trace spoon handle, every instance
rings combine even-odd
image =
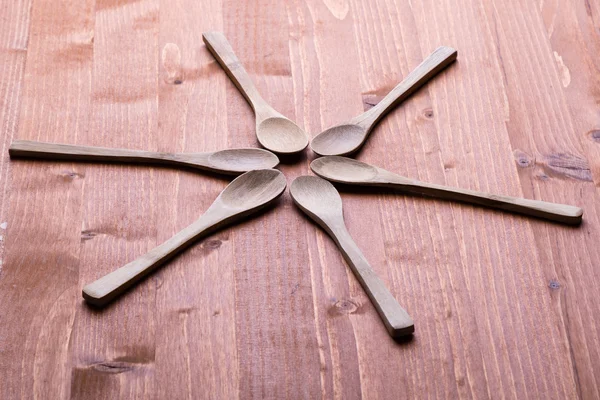
[[[443,46],[438,48],[432,53],[419,65],[400,83],[385,96],[379,103],[359,117],[360,121],[354,121],[366,129],[370,129],[376,123],[395,106],[404,100],[455,60],[457,56],[457,51],[449,47]]]
[[[59,160],[94,161],[105,161],[129,163],[171,163],[176,160],[172,154],[151,152],[139,150],[130,150],[126,149],[71,145],[21,140],[12,141],[9,151],[10,157],[26,157],[42,159]]]
[[[120,268],[85,286],[82,292],[83,297],[88,303],[100,307],[104,306],[113,300],[141,279],[161,265],[172,258],[179,252],[188,246],[202,235],[207,233],[211,228],[215,228],[217,224],[223,220],[223,218],[210,217],[209,211],[196,221],[166,241],[149,252]]]
[[[414,193],[449,200],[460,201],[504,210],[533,216],[571,225],[577,225],[581,223],[583,211],[580,207],[534,200],[498,195],[475,191],[422,182],[398,176],[394,176],[387,185],[410,193]]]
[[[414,332],[414,323],[412,319],[392,295],[387,288],[382,280],[377,276],[348,232],[345,226],[342,223],[337,225],[333,232],[333,236],[343,254],[345,259],[349,265],[365,291],[374,305],[389,333],[394,338],[410,335]]]
[[[267,104],[258,91],[247,72],[240,61],[235,54],[230,44],[222,32],[205,32],[203,35],[203,40],[209,50],[224,70],[235,85],[251,106],[257,115],[269,114],[271,107]]]

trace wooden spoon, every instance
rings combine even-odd
[[[314,173],[328,180],[348,184],[370,186],[379,186],[395,188],[408,192],[450,200],[461,201],[523,214],[546,219],[570,225],[576,225],[581,223],[583,210],[578,207],[541,201],[497,195],[421,182],[400,176],[385,170],[350,158],[335,156],[329,156],[315,159],[310,165]]]
[[[320,155],[346,155],[355,152],[363,145],[371,131],[380,119],[394,107],[405,99],[456,59],[458,53],[455,49],[443,46],[437,49],[418,66],[399,84],[382,99],[377,105],[360,115],[346,122],[330,128],[317,135],[311,142],[311,147],[314,152]]]
[[[253,109],[256,116],[256,135],[260,144],[267,149],[280,154],[298,153],[306,148],[308,144],[307,134],[293,122],[272,108],[262,97],[252,82],[248,74],[234,53],[230,44],[221,32],[207,32],[203,34],[203,39],[207,47]]]
[[[205,213],[196,221],[165,242],[144,255],[107,275],[84,287],[82,293],[83,297],[87,302],[96,306],[104,306],[114,299],[128,288],[202,236],[257,211],[271,203],[282,194],[286,186],[286,179],[280,171],[269,169],[250,171],[236,178],[224,189]]]
[[[93,161],[109,161],[113,162],[179,165],[226,174],[235,175],[255,169],[273,168],[279,163],[279,159],[272,153],[263,149],[251,148],[230,149],[205,153],[164,153],[135,150],[49,143],[31,141],[17,140],[12,143],[9,149],[10,157],[25,157],[55,160]]]
[[[348,232],[344,223],[341,198],[332,184],[320,178],[312,176],[301,176],[293,181],[290,188],[290,192],[295,204],[323,228],[333,239],[340,249],[346,260],[377,310],[390,335],[395,338],[412,334],[414,330],[414,324],[410,316],[398,303],[371,267]]]

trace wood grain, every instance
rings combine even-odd
[[[506,96],[513,116],[506,125],[513,149],[522,157],[531,158],[530,168],[519,168],[522,185],[526,191],[538,192],[550,198],[571,201],[577,199],[587,211],[585,229],[567,235],[551,227],[536,226],[534,232],[544,273],[553,288],[552,305],[563,324],[578,394],[586,399],[600,396],[598,375],[593,373],[600,358],[600,336],[594,322],[588,320],[600,310],[600,304],[592,299],[595,295],[594,283],[599,279],[595,265],[600,255],[594,238],[599,234],[598,181],[598,145],[590,132],[598,128],[597,110],[593,119],[587,117],[592,110],[589,96],[598,91],[597,68],[590,59],[594,53],[580,40],[575,40],[582,58],[575,63],[559,59],[565,48],[551,46],[552,35],[545,31],[542,17],[538,9],[520,4],[514,10],[486,9],[488,15],[496,15],[500,25],[515,24],[526,33],[528,39],[519,42],[506,57]],[[508,43],[513,40],[511,32],[501,32],[496,39],[497,52],[504,57]],[[598,7],[590,4],[585,21],[570,22],[579,24],[578,30],[585,31],[586,23],[597,14]],[[518,85],[529,92],[527,96],[519,95],[513,86],[513,77],[507,74],[518,69],[521,73],[518,78]],[[518,57],[526,52],[541,57],[538,63],[526,62]],[[579,63],[575,68],[571,80],[577,82],[572,85],[567,81],[565,67]],[[531,134],[525,137],[518,134],[519,126],[529,127]],[[579,255],[574,263],[567,255],[575,252]],[[568,6],[566,13],[572,15],[572,6]],[[588,67],[595,71],[590,76]],[[570,32],[575,37],[580,35],[576,32]]]
[[[236,326],[233,246],[232,229],[226,228],[188,250],[169,265],[172,273],[157,273],[157,282],[160,289],[157,293],[156,310],[158,331],[156,341],[156,373],[164,378],[156,391],[156,398],[200,398],[210,392],[217,398],[237,398],[239,391],[239,364],[236,345]],[[189,0],[174,3],[169,0],[161,0],[159,14],[159,147],[162,151],[196,151],[235,147],[235,143],[228,143],[229,130],[223,114],[226,104],[225,85],[228,79],[202,43],[202,31],[222,28],[222,5],[220,1],[200,2]],[[164,211],[157,216],[159,227],[158,236],[163,242],[198,217],[199,212],[206,209],[228,182],[221,179],[199,177],[193,174],[161,174],[159,182],[166,191],[158,199],[158,204]],[[239,143],[241,147],[256,147],[254,142]]]
[[[598,35],[599,2],[555,0],[501,2],[380,0],[267,1],[193,0],[14,0],[0,6],[0,390],[0,398],[336,398],[340,399],[459,398],[599,398],[600,341],[597,261],[600,257],[600,123],[597,102],[600,91],[600,42]],[[8,144],[17,139],[175,153],[211,152],[230,147],[257,147],[254,113],[203,44],[202,31],[223,31],[265,101],[313,137],[320,131],[371,109],[432,51],[443,44],[458,50],[460,59],[380,120],[356,158],[421,181],[479,191],[580,206],[586,211],[582,226],[573,228],[461,204],[371,191],[341,191],[347,229],[393,296],[400,299],[418,325],[413,341],[393,342],[333,241],[298,210],[286,192],[275,209],[207,237],[101,312],[90,309],[80,298],[81,287],[146,252],[193,222],[229,181],[222,178],[162,168],[62,162],[8,161]],[[307,173],[314,155],[307,150],[279,165],[289,182]]]
[[[25,68],[27,42],[29,34],[29,28],[31,0],[23,0],[9,3],[0,9],[0,18],[3,22],[0,31],[0,149],[0,191],[0,236],[4,237],[4,231],[7,225],[8,203],[8,190],[10,186],[11,174],[9,174],[10,167],[7,150],[12,138],[17,134],[23,83],[23,76]],[[2,268],[4,249],[4,240],[0,240],[0,274]]]
[[[94,25],[91,104],[89,130],[84,142],[61,141],[61,142],[98,146],[157,150],[158,119],[157,114],[158,104],[156,92],[158,76],[157,20],[158,4],[157,0],[145,0],[138,2],[124,2],[103,0],[95,2],[95,11],[90,15]],[[156,280],[148,279],[113,306],[100,313],[88,307],[82,299],[76,302],[77,310],[70,346],[75,350],[70,352],[72,367],[71,398],[83,398],[97,396],[103,398],[144,398],[157,390],[154,364],[156,353],[157,319],[155,313]],[[97,277],[114,270],[115,265],[122,265],[158,245],[156,221],[158,212],[155,170],[140,166],[103,166],[86,167],[81,219],[79,223],[81,256],[77,288],[79,298],[82,288]],[[93,330],[96,335],[86,335]]]
[[[313,314],[311,277],[306,268],[305,250],[307,246],[304,234],[309,227],[303,224],[287,191],[281,200],[282,204],[256,223],[233,231],[234,256],[239,262],[234,271],[236,302],[236,336],[239,365],[239,393],[241,398],[312,398],[319,397],[321,371]],[[247,69],[253,81],[268,104],[297,123],[299,127],[310,132],[306,121],[319,113],[302,115],[297,109],[305,95],[304,90],[297,89],[296,74],[291,71],[294,65],[290,51],[290,33],[288,7],[282,2],[272,2],[266,7],[257,7],[252,3],[227,0],[223,2],[223,31]],[[253,127],[254,117],[252,111],[233,84],[227,83],[227,108],[230,145],[239,141],[257,143],[249,127]],[[283,160],[280,169],[286,176],[289,184],[297,175],[309,173],[305,152],[290,160]],[[277,25],[277,30],[264,30],[255,21],[271,21]]]
[[[55,398],[70,397],[71,371],[69,344],[74,322],[79,262],[79,253],[82,204],[83,172],[69,163],[55,164],[41,170],[30,162],[11,163],[11,198],[6,221],[6,254],[0,277],[0,291],[2,310],[0,324],[3,354],[0,358],[0,368],[8,379],[3,379],[1,397],[8,398],[49,396]],[[56,4],[42,3],[34,7],[31,3],[15,2],[15,7],[28,7],[22,13],[30,12],[28,36],[20,39],[27,58],[23,78],[23,89],[16,137],[36,140],[42,138],[49,140],[77,142],[77,137],[86,133],[90,109],[89,104],[91,80],[93,24],[90,18],[93,14],[93,4],[88,1],[69,1]],[[35,293],[36,302],[23,301],[28,293]],[[22,218],[40,223],[27,225]]]

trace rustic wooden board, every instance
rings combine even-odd
[[[600,151],[598,2],[556,0],[503,2],[378,0],[269,1],[195,0],[15,0],[0,6],[0,374],[0,398],[417,398],[599,398],[600,392],[600,330],[595,318],[600,312],[598,261],[600,257]],[[202,240],[103,311],[92,310],[81,300],[81,287],[160,244],[201,215],[227,183],[228,179],[166,168],[43,161],[9,161],[7,150],[12,138],[171,152],[197,152],[257,145],[252,110],[203,45],[202,31],[222,30],[264,97],[278,111],[296,121],[312,137],[327,127],[349,119],[374,105],[438,45],[456,47],[459,60],[390,114],[376,128],[357,158],[411,178],[470,189],[583,206],[583,226],[574,228],[480,208],[375,190],[342,191],[347,227],[371,265],[415,321],[415,338],[398,344],[390,339],[370,302],[330,238],[299,211],[286,192],[273,210]],[[308,173],[313,154],[308,151],[279,165],[289,181]]]

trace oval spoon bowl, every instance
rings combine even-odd
[[[270,169],[275,167],[279,164],[279,160],[277,156],[269,151],[263,149],[253,148],[242,148],[238,149],[227,149],[214,152],[208,158],[209,163],[213,166],[213,170],[221,172],[226,171],[232,173],[237,172],[241,173],[253,170],[264,169]]]
[[[267,149],[279,154],[290,154],[297,153],[305,149],[308,145],[308,139],[303,130],[290,120],[284,117],[271,117],[264,120],[257,126],[256,131],[257,138],[260,144]]]
[[[324,156],[327,155],[345,155],[353,153],[362,145],[363,139],[367,133],[365,128],[359,125],[347,124],[341,124],[327,129],[314,138],[311,143],[311,148],[316,154]]]
[[[378,169],[375,167],[357,160],[339,156],[325,156],[314,160],[310,165],[311,170],[317,175],[330,181],[342,183],[354,183],[363,182],[367,184],[378,175]]]
[[[233,208],[254,210],[262,205],[265,205],[274,200],[282,194],[285,189],[287,184],[285,176],[280,171],[272,169],[263,169],[251,171],[237,178],[228,185],[219,196],[218,200],[224,205]]]

